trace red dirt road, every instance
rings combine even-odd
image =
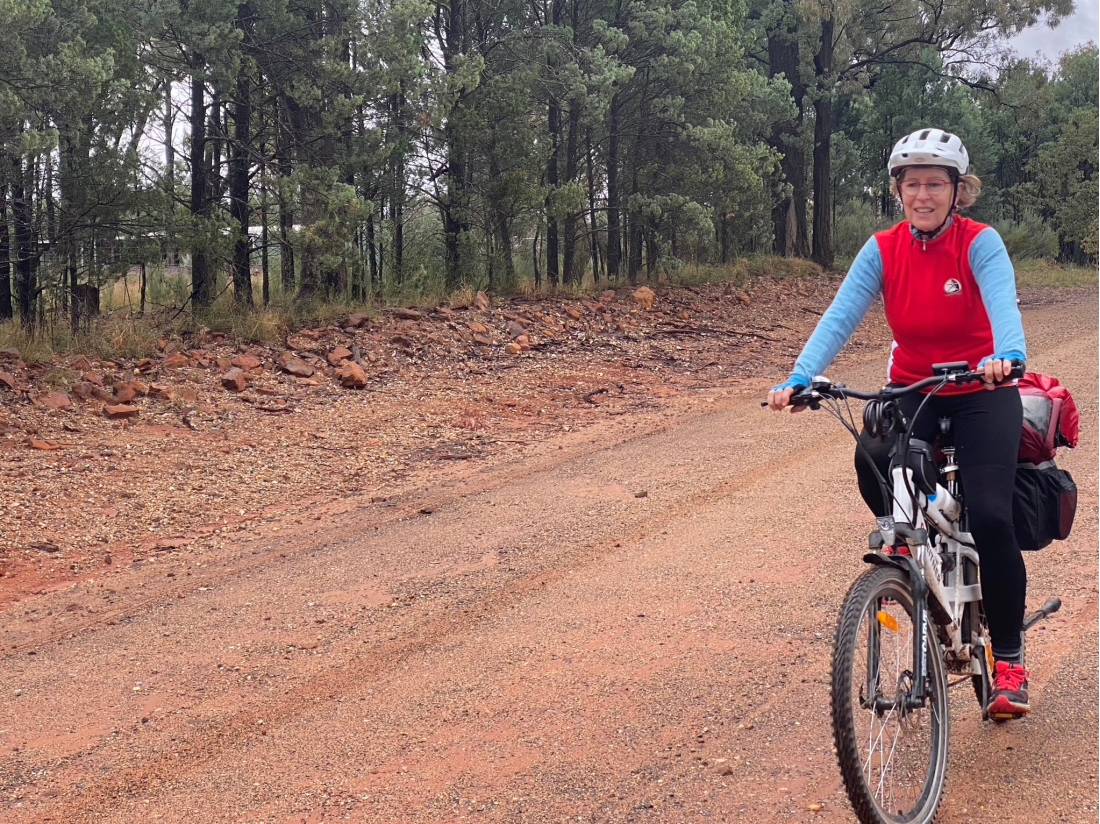
[[[275,524],[262,538],[192,564],[172,558],[21,601],[7,611],[0,664],[0,819],[13,822],[247,821],[252,822],[650,821],[839,822],[851,820],[830,745],[828,670],[834,615],[856,574],[869,523],[852,479],[850,437],[827,415],[771,416],[758,407],[767,379],[731,383],[679,399],[659,414],[634,414],[550,438],[533,454],[452,471],[385,503],[345,497],[338,520]],[[968,685],[955,690],[951,766],[943,822],[1094,822],[1097,817],[1097,317],[1094,303],[1033,309],[1025,314],[1034,368],[1056,374],[1073,389],[1083,412],[1083,444],[1061,460],[1080,485],[1080,505],[1073,537],[1029,558],[1030,607],[1058,593],[1065,607],[1028,637],[1033,716],[1006,726],[983,724]],[[844,358],[832,374],[855,386],[873,385],[882,371],[881,357]]]

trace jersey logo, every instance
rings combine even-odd
[[[959,280],[953,278],[947,280],[944,284],[944,293],[948,296],[952,296],[960,294],[962,290],[962,285]]]

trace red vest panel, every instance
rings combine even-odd
[[[990,322],[969,262],[971,243],[986,225],[956,216],[947,233],[927,243],[914,238],[907,220],[876,236],[883,263],[883,296],[886,316],[894,336],[894,345],[890,360],[889,379],[894,384],[909,384],[930,376],[933,363],[966,361],[973,370],[980,360],[994,353],[994,340]],[[947,386],[939,394],[961,394],[982,390],[981,384],[962,387]]]

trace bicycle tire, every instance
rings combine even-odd
[[[927,706],[915,711],[900,710],[899,696],[912,686],[905,683],[905,654],[911,669],[913,594],[906,574],[893,567],[873,567],[856,579],[844,600],[837,623],[831,678],[831,704],[835,748],[847,795],[860,822],[864,824],[925,824],[935,820],[946,787],[949,725],[946,664],[934,632],[928,632]],[[908,793],[914,796],[911,802],[888,797],[893,791],[893,779],[886,789],[886,776],[895,770],[906,775],[900,758],[908,752],[923,749],[922,738],[927,738],[927,757],[916,756],[912,773],[922,773]],[[882,662],[898,667],[893,698],[878,695],[888,691]],[[896,723],[888,755],[885,748],[889,722]],[[909,630],[902,633],[898,617],[909,616]],[[860,748],[864,736],[869,740],[865,759]],[[883,636],[887,638],[886,647],[900,647],[900,651],[884,652]],[[887,607],[895,617],[891,622],[882,618]],[[864,686],[872,688],[875,695],[865,695]],[[861,651],[867,658],[862,663],[857,660]],[[908,653],[903,649],[908,635]],[[874,724],[881,725],[877,737]],[[900,763],[892,763],[896,754]]]

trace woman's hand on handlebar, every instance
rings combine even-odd
[[[767,405],[774,411],[780,411],[790,405],[791,398],[796,392],[801,391],[802,387],[794,387],[783,389],[777,387],[769,392],[767,398]],[[792,406],[792,413],[802,412],[806,407],[804,406]]]
[[[986,361],[983,366],[985,386],[987,390],[995,389],[998,385],[1021,375],[1018,369],[1014,375],[1013,370],[1020,366],[1018,362],[1008,359],[1002,359],[994,357]]]

